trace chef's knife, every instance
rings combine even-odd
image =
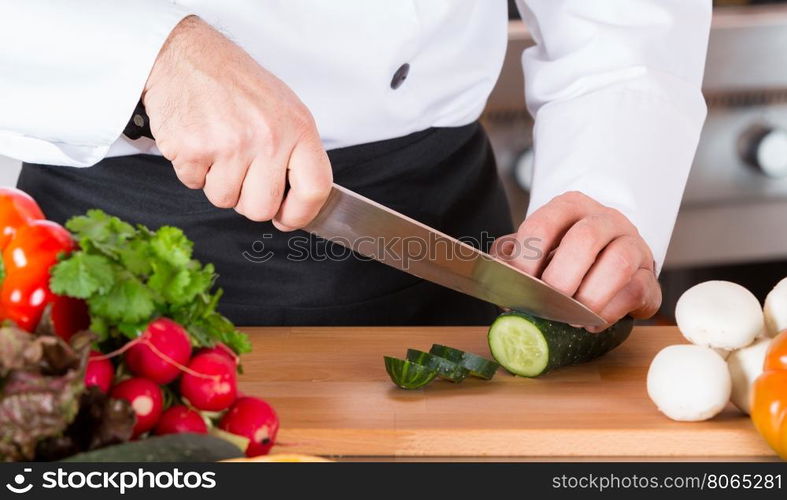
[[[542,318],[583,326],[603,326],[606,322],[587,307],[536,278],[520,271],[505,262],[343,187],[334,184],[328,199],[316,218],[304,230],[348,248],[360,254],[421,278],[500,306],[531,313]]]
[[[583,326],[602,326],[606,324],[604,320],[582,304],[538,279],[522,272],[502,261],[471,246],[338,185],[334,184],[328,199],[316,218],[305,230],[323,238],[346,247],[360,254],[416,276],[502,307],[531,313],[542,318]],[[124,133],[133,140],[143,136],[153,138],[143,104],[139,103]]]

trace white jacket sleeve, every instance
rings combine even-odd
[[[652,251],[659,269],[663,261],[706,113],[701,87],[711,16],[711,0],[518,0],[518,6],[537,44],[523,53],[527,104],[535,119],[534,141],[535,168],[529,213],[565,191],[580,191],[602,203],[620,210],[636,225]]]
[[[89,166],[103,158],[111,145],[121,134],[131,116],[159,50],[176,24],[191,12],[167,0],[112,1],[108,0],[0,0],[0,154],[31,162],[73,166]]]

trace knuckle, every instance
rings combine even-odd
[[[231,208],[235,206],[237,202],[237,195],[230,191],[224,190],[216,192],[208,190],[206,190],[205,194],[209,201],[215,206],[219,208]]]
[[[204,176],[201,175],[192,168],[185,167],[187,168],[176,168],[176,174],[181,183],[190,189],[201,189],[204,185]]]
[[[271,204],[263,204],[257,203],[253,204],[245,203],[239,203],[237,210],[240,214],[253,221],[258,222],[266,222],[272,220],[275,216],[278,210],[278,206]]]
[[[601,238],[602,236],[599,224],[597,219],[590,218],[586,218],[577,222],[571,230],[572,236],[576,241],[581,242],[583,246],[596,247],[602,243]]]
[[[579,205],[584,203],[589,200],[588,196],[583,193],[579,191],[574,190],[563,193],[555,198],[556,200],[573,205]]]
[[[262,120],[259,124],[253,134],[253,141],[255,145],[270,156],[273,156],[279,142],[279,135],[274,127],[265,120]]]
[[[610,249],[608,256],[614,268],[627,275],[633,275],[635,271],[639,268],[639,262],[633,249],[627,245],[619,245]]]

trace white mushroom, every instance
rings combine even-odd
[[[764,331],[764,319],[762,309],[756,297],[745,288],[735,283],[724,281],[708,281],[694,286],[683,293],[677,303],[675,313],[677,325],[686,339],[697,345],[730,350],[737,349],[748,345],[760,334]]]
[[[727,361],[732,383],[731,400],[743,413],[750,414],[750,395],[752,385],[757,377],[762,373],[765,358],[767,350],[771,342],[771,338],[761,338],[749,346],[732,352]]]
[[[784,278],[770,291],[766,298],[764,306],[764,314],[766,330],[766,334],[770,337],[774,337],[783,330],[787,329],[787,278]]]
[[[731,389],[730,375],[726,364],[722,358],[710,348],[693,345],[673,345],[665,348],[656,355],[652,362],[647,375],[647,388],[649,396],[661,412],[671,419],[682,421],[697,421],[709,419],[718,414],[729,401]]]

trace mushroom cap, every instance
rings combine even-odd
[[[774,337],[783,330],[787,329],[787,278],[784,278],[770,291],[766,298],[764,306],[764,313],[766,332],[769,337]]]
[[[755,338],[764,331],[764,318],[762,308],[757,298],[743,286],[727,281],[708,281],[694,286],[683,293],[677,303],[675,313],[677,325],[686,339],[697,345],[730,350],[741,348],[752,343]]]
[[[716,352],[709,348],[695,345],[674,345],[663,348],[654,358],[647,374],[647,390],[651,399],[662,413],[673,420],[684,421],[699,421],[711,418],[719,413],[726,405],[729,400],[731,391],[731,378],[726,363]]]
[[[764,360],[772,339],[765,337],[746,347],[732,352],[727,361],[732,383],[731,400],[736,407],[746,414],[750,414],[750,396],[755,379],[763,372]]]

